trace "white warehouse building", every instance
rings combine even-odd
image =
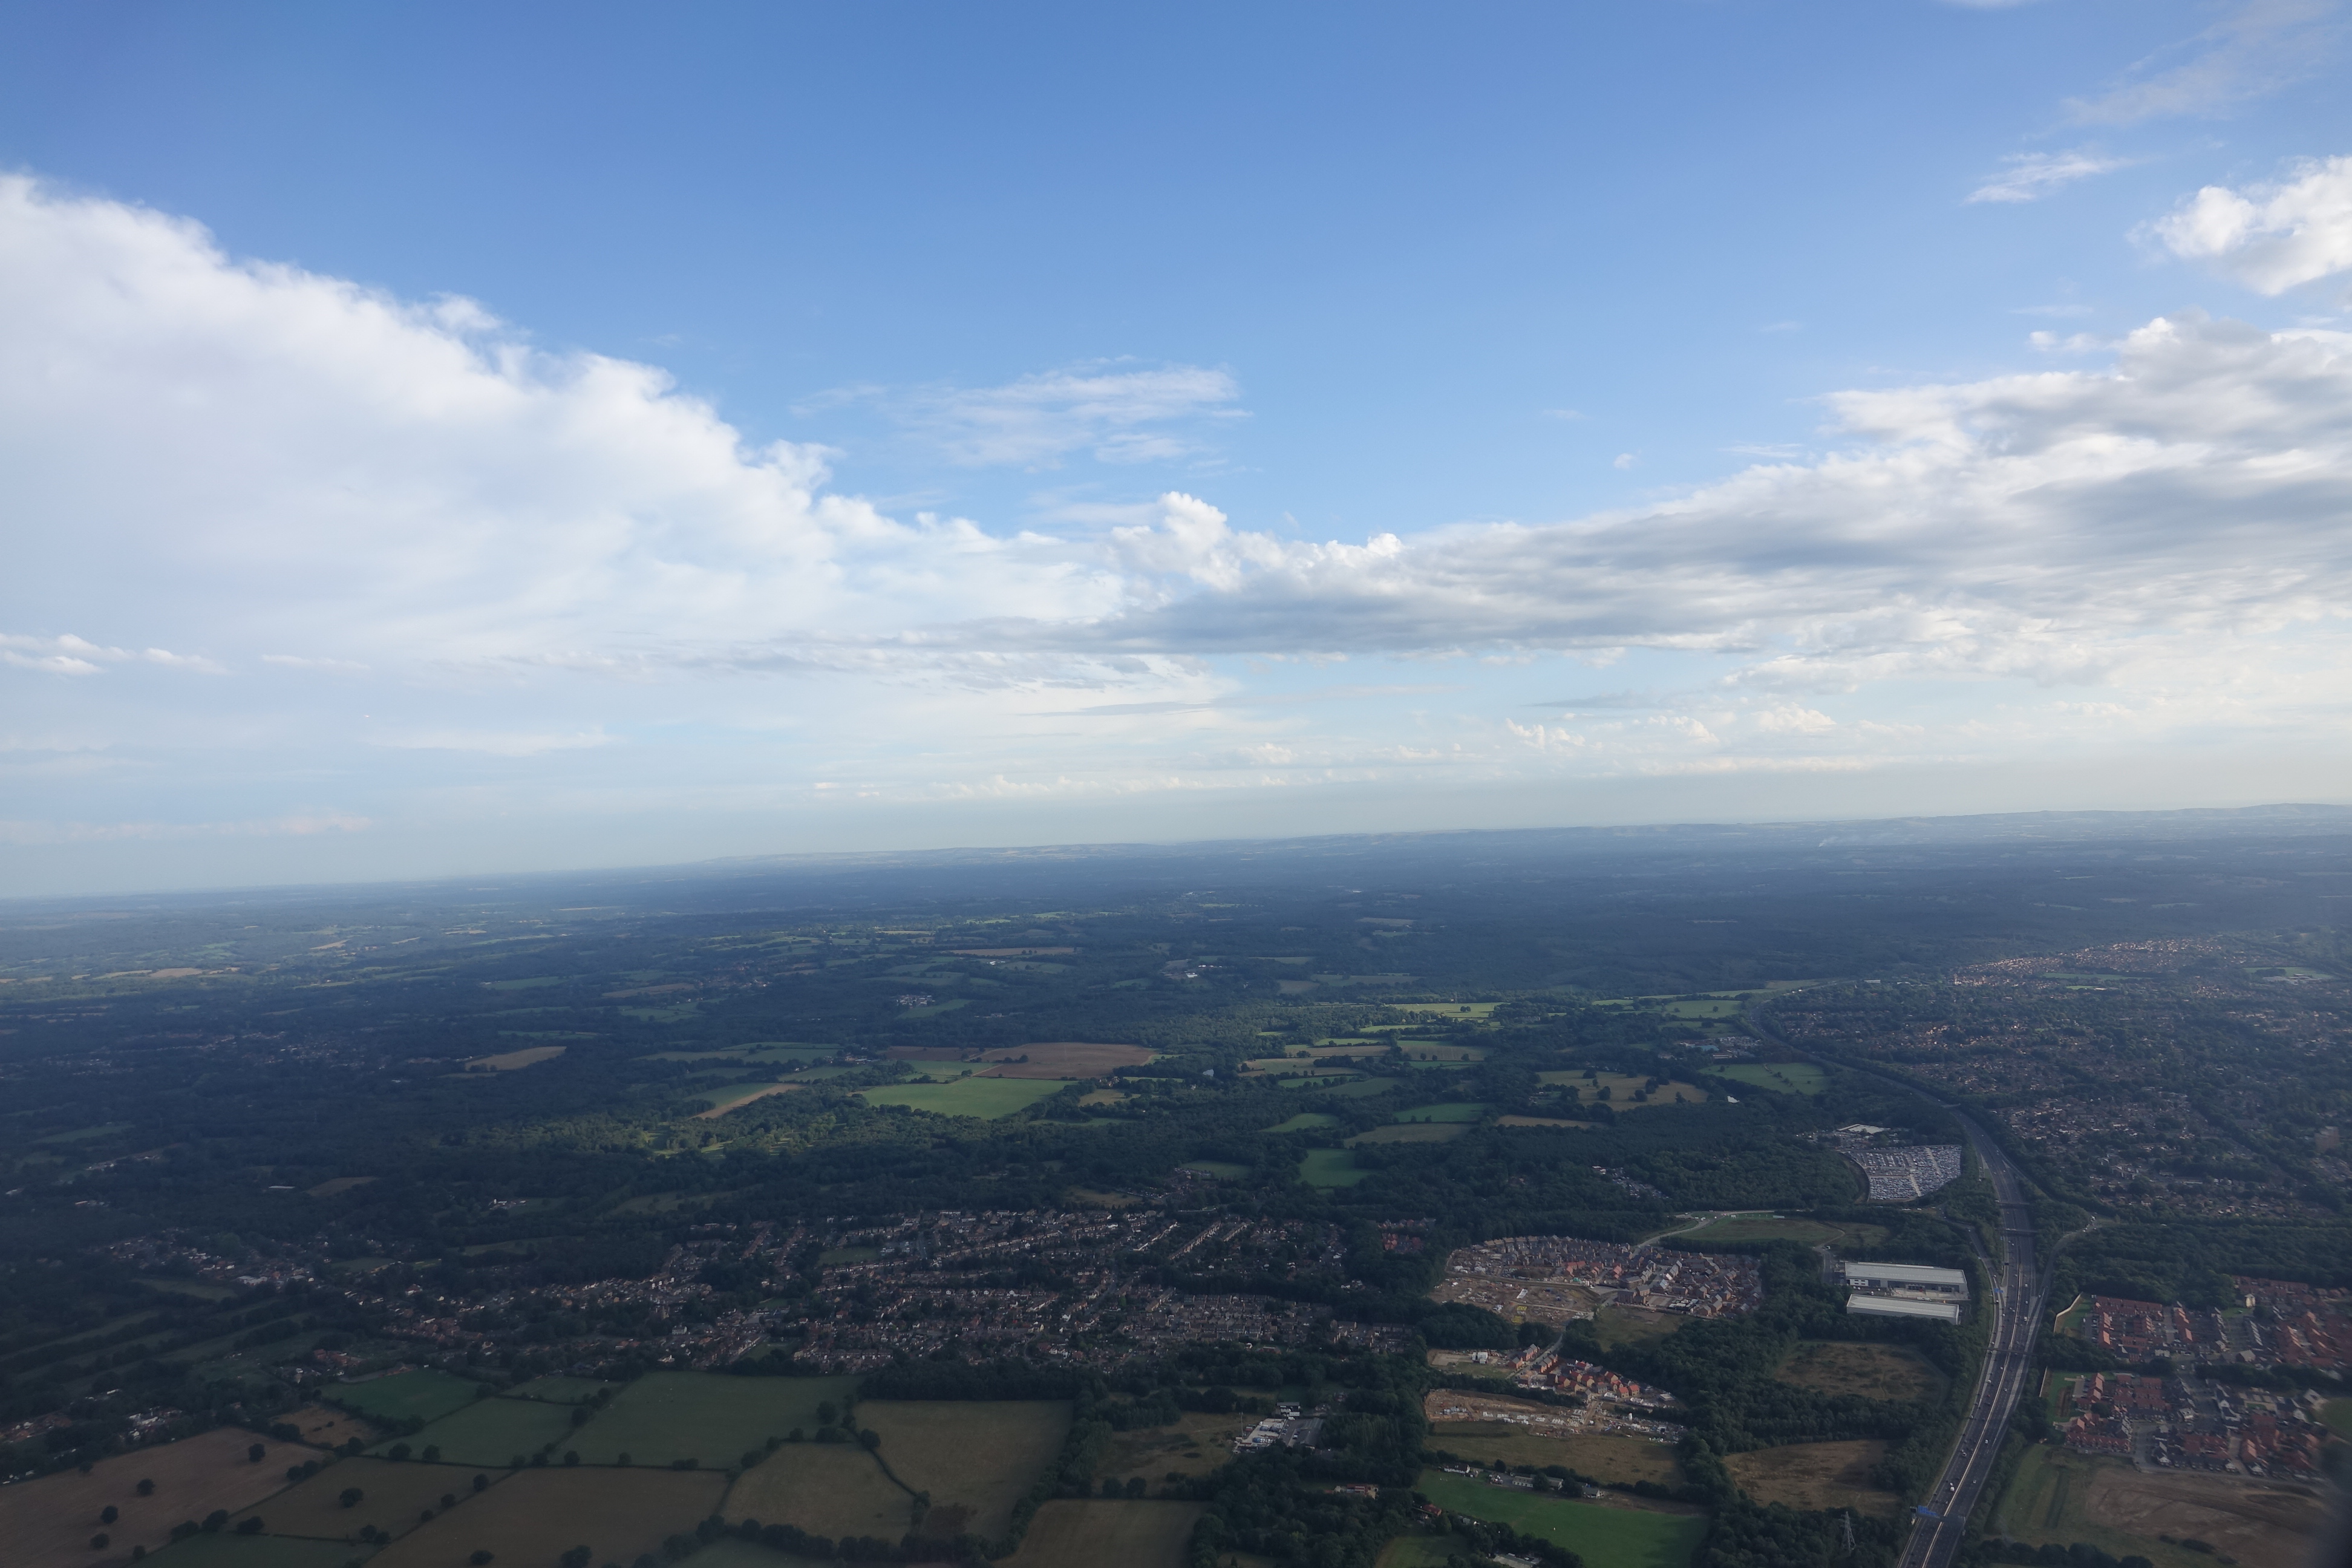
[[[1915,1293],[1932,1297],[1966,1299],[1969,1293],[1968,1275],[1960,1270],[1914,1265],[1848,1262],[1843,1266],[1846,1281],[1857,1289],[1875,1293]]]

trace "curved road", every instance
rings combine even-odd
[[[1917,1515],[1901,1559],[1901,1568],[1949,1568],[1994,1467],[2012,1414],[2031,1375],[2032,1350],[2040,1326],[2048,1283],[2037,1271],[2032,1222],[2023,1176],[1970,1113],[1899,1079],[1887,1079],[1948,1110],[1959,1123],[1993,1184],[2000,1205],[2003,1258],[1992,1272],[1994,1320],[1970,1409],[1953,1451]],[[1747,1020],[1759,1037],[1804,1055],[1763,1023],[1751,1006]]]

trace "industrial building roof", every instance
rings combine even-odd
[[[1855,1293],[1849,1298],[1846,1310],[1850,1313],[1936,1319],[1944,1321],[1956,1323],[1960,1321],[1961,1310],[1957,1303],[1922,1300],[1904,1298],[1879,1297]]]
[[[1968,1288],[1968,1276],[1960,1270],[1929,1267],[1893,1264],[1849,1262],[1844,1265],[1845,1276],[1849,1282],[1911,1286],[1942,1289],[1965,1294]]]

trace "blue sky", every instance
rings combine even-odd
[[[0,509],[18,568],[0,583],[0,891],[418,875],[835,847],[2345,798],[2352,479],[2352,114],[2344,11],[2331,3],[1663,4],[1631,6],[10,6],[0,31],[0,452],[17,479]]]

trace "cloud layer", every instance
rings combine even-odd
[[[897,518],[830,487],[824,451],[751,441],[648,365],[537,349],[469,301],[405,302],[342,280],[227,257],[192,223],[0,178],[0,465],[10,476],[11,570],[0,583],[0,667],[23,727],[0,742],[20,837],[106,837],[110,828],[38,826],[101,777],[134,799],[210,769],[218,798],[183,814],[190,823],[370,825],[386,814],[353,780],[352,749],[445,802],[499,798],[505,769],[536,769],[540,803],[596,785],[629,810],[718,800],[751,811],[784,790],[984,802],[1427,775],[1539,778],[1585,771],[1827,770],[2021,752],[2091,737],[2154,744],[2263,731],[2343,734],[2352,706],[2352,337],[2181,314],[2147,323],[2093,367],[1828,397],[1825,458],[1767,462],[1652,504],[1594,515],[1316,542],[1237,525],[1209,497],[1171,489],[1097,526],[1003,533],[952,517]],[[1074,451],[1140,460],[1185,456],[1184,422],[1234,411],[1240,389],[1223,371],[1103,364],[916,399],[916,417],[961,461],[1045,466]],[[2349,161],[2336,159],[2272,189],[2206,192],[2160,229],[2164,242],[2274,291],[2343,267]],[[1640,695],[1559,701],[1609,665],[1639,666]],[[1424,666],[1409,679],[1329,681],[1315,670],[1366,658]]]

